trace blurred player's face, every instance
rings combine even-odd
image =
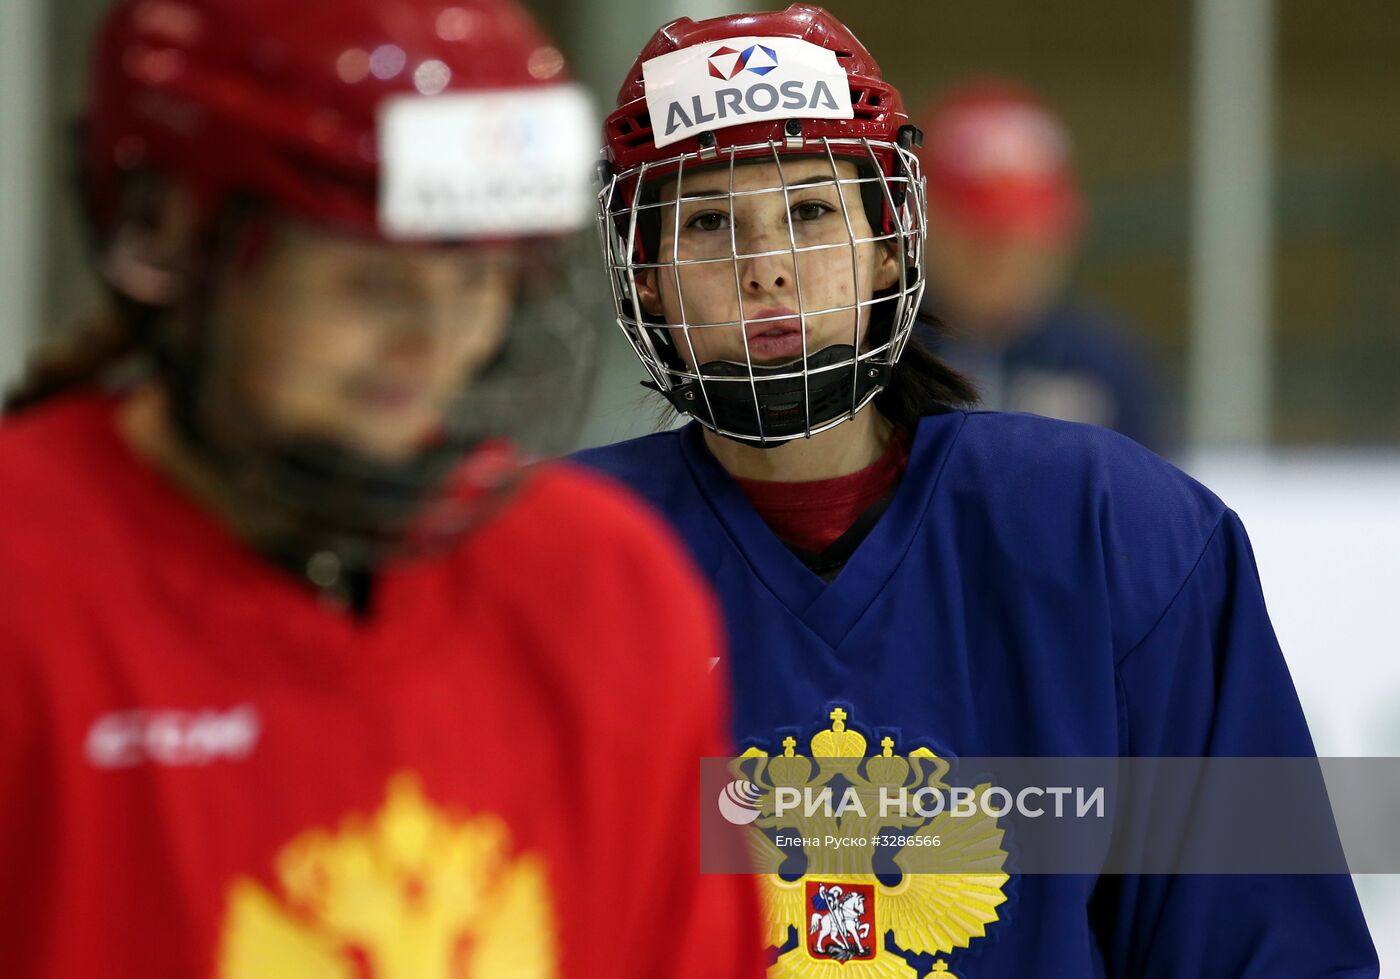
[[[863,342],[871,307],[853,307],[899,281],[898,259],[890,242],[851,243],[874,236],[861,201],[860,184],[836,184],[831,163],[823,158],[785,159],[781,175],[777,163],[750,163],[733,169],[733,199],[687,200],[726,194],[731,190],[729,167],[684,175],[681,187],[672,179],[662,190],[661,227],[658,262],[718,260],[643,271],[637,282],[643,309],[671,324],[687,324],[691,329],[670,331],[682,356],[690,366],[718,360],[744,363],[747,356],[757,364],[780,364],[803,356],[801,311],[806,310],[806,344],[809,353],[836,343],[851,344],[857,333]],[[838,160],[835,176],[844,180],[858,177],[855,164]],[[769,321],[735,326],[741,318]],[[793,254],[795,247],[829,246]]]
[[[323,439],[382,462],[400,462],[416,454],[441,426],[445,410],[465,385],[499,350],[516,295],[517,252],[504,246],[405,247],[297,228],[284,234],[251,272],[226,288],[216,318],[231,367],[228,377],[253,405],[260,421],[282,437]]]
[[[939,301],[945,305],[950,328],[955,332],[998,342],[1011,336],[1031,323],[1032,319],[1053,300],[1065,279],[1073,248],[1072,240],[1005,231],[990,232],[973,229],[931,204],[928,262],[930,280]]]

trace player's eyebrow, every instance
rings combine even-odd
[[[689,202],[696,198],[707,197],[728,197],[728,188],[706,187],[686,187],[681,198],[682,202]]]
[[[832,184],[836,182],[830,174],[821,174],[797,180],[791,181],[786,185],[790,188],[825,184]]]
[[[696,198],[721,197],[727,198],[729,193],[728,187],[710,187],[686,187],[681,202],[693,202]],[[831,185],[835,182],[830,174],[820,174],[813,176],[790,181],[786,185],[788,189],[818,185]],[[783,185],[779,183],[765,189],[771,191],[780,191]]]

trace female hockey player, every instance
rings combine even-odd
[[[697,577],[661,529],[591,475],[547,468],[526,472],[497,436],[538,408],[521,394],[568,380],[547,371],[566,340],[559,263],[568,236],[588,219],[593,127],[555,49],[514,0],[131,0],[115,6],[97,43],[81,153],[98,269],[116,299],[112,317],[39,364],[0,431],[0,796],[0,861],[5,868],[0,954],[11,976],[386,979],[751,975],[762,971],[752,879],[695,875],[697,757],[720,750],[724,714],[706,685],[720,633]],[[654,589],[637,610],[635,576]]]
[[[839,770],[870,781],[961,757],[1312,755],[1309,735],[1265,610],[1249,545],[1238,518],[1209,492],[1134,443],[1103,430],[1026,416],[968,411],[969,386],[909,340],[924,284],[924,193],[902,100],[855,37],[823,9],[797,4],[784,11],[670,23],[652,38],[627,77],[605,128],[607,170],[599,214],[618,321],[659,392],[694,421],[685,428],[583,453],[581,458],[642,493],[673,521],[720,594],[727,617],[737,739],[752,756],[808,773],[826,755],[871,767]],[[1349,877],[1007,876],[999,858],[972,875],[765,875],[772,977],[1035,976],[1376,976],[1376,960]]]

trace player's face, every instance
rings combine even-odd
[[[898,259],[892,243],[863,241],[874,236],[862,203],[859,183],[837,184],[830,161],[824,158],[785,159],[781,176],[776,161],[741,165],[733,169],[733,198],[690,200],[730,193],[729,167],[685,175],[679,187],[673,179],[662,190],[661,227],[658,262],[700,262],[645,270],[637,282],[643,309],[671,324],[686,324],[691,328],[671,330],[677,346],[689,366],[720,360],[744,363],[747,357],[758,364],[780,364],[803,356],[801,311],[806,310],[806,351],[864,338],[872,308],[856,306],[899,281]],[[853,181],[858,175],[854,162],[837,161],[836,178]]]
[[[1001,339],[1026,325],[1051,300],[1064,281],[1073,244],[1063,239],[1050,239],[1030,233],[975,231],[934,205],[930,207],[929,274],[940,300],[948,306],[953,328],[974,330],[988,339]]]
[[[502,246],[405,247],[299,229],[289,232],[238,286],[226,290],[220,317],[229,348],[230,377],[251,402],[263,423],[282,436],[324,440],[390,464],[411,457],[439,430],[447,407],[474,375],[499,350],[516,295],[517,252]]]

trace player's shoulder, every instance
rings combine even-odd
[[[9,470],[17,457],[32,453],[37,449],[45,449],[78,433],[90,431],[114,410],[114,401],[111,397],[90,393],[84,393],[57,397],[52,400],[0,418],[0,464]]]
[[[660,524],[629,487],[603,470],[595,469],[571,457],[540,464],[531,471],[527,504],[552,510],[570,531],[585,536],[628,540],[653,534]]]
[[[673,530],[643,498],[619,480],[567,458],[540,464],[532,470],[524,491],[506,518],[513,527],[514,547],[546,555],[555,566],[572,566],[595,580],[603,573],[648,579],[664,576],[669,579],[694,577],[693,571]],[[657,583],[639,579],[633,586],[645,590]]]
[[[519,607],[532,626],[555,637],[548,645],[569,660],[559,668],[572,670],[581,646],[595,668],[607,664],[632,676],[650,677],[653,683],[671,682],[707,657],[718,641],[719,619],[714,599],[686,550],[669,525],[640,498],[618,482],[565,459],[537,465],[515,501],[476,541],[477,569],[489,573],[492,587],[506,603]],[[542,618],[536,610],[546,607],[550,613]]]
[[[1084,599],[1107,602],[1124,637],[1134,634],[1157,617],[1199,562],[1228,509],[1214,493],[1170,463],[1122,435],[1093,426],[1012,413],[969,412],[943,471],[948,498],[957,501],[950,519],[994,548],[1004,561],[1038,577],[1046,575],[1071,583]]]
[[[610,444],[581,450],[571,455],[569,459],[584,467],[604,473],[628,485],[634,485],[655,477],[659,470],[682,464],[682,441],[684,429],[673,429]]]
[[[1066,507],[1077,510],[1089,505],[1105,509],[1106,514],[1129,521],[1141,518],[1154,522],[1166,520],[1174,526],[1210,529],[1218,520],[1226,507],[1214,493],[1168,461],[1126,436],[1101,427],[1012,412],[968,411],[954,448],[952,472],[986,483],[990,498],[1005,506],[1044,510]]]
[[[0,656],[9,670],[48,645],[36,638],[48,632],[51,617],[71,612],[83,590],[114,571],[102,556],[116,553],[101,499],[108,486],[102,439],[117,437],[111,427],[115,401],[111,397],[84,395],[63,396],[5,418],[0,424],[0,575],[6,582],[5,602],[0,607]]]
[[[6,524],[15,529],[51,522],[66,526],[79,519],[102,484],[100,459],[105,441],[116,437],[112,429],[115,400],[107,395],[81,394],[63,397],[5,418],[0,424],[0,508],[7,514]]]
[[[627,487],[674,520],[692,502],[695,491],[694,480],[687,463],[684,442],[687,437],[692,437],[688,426],[577,452],[570,457],[572,461]]]

